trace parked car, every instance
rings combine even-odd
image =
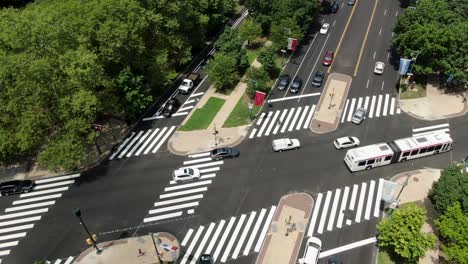
[[[328,66],[331,65],[332,61],[333,61],[334,53],[333,51],[327,51],[322,62],[322,63],[324,66]]]
[[[199,259],[198,264],[213,264],[214,262],[212,256],[209,254],[204,254],[199,257]]]
[[[366,118],[367,114],[367,110],[364,108],[358,108],[352,117],[352,123],[357,124],[361,124],[364,119]]]
[[[301,146],[299,140],[297,139],[282,138],[280,139],[276,139],[272,141],[272,146],[274,151],[277,152],[281,152],[284,150],[299,149]]]
[[[379,74],[379,75],[383,74],[385,66],[385,63],[379,61],[375,63],[374,72],[375,74]]]
[[[343,149],[352,147],[361,145],[359,139],[355,137],[351,137],[347,136],[348,137],[343,137],[339,138],[334,141],[334,145],[336,148],[337,149]]]
[[[162,111],[162,115],[166,117],[168,117],[172,116],[172,114],[176,112],[180,105],[179,101],[177,99],[173,98],[169,100],[168,100],[164,106]]]
[[[333,13],[337,13],[339,6],[337,1],[333,1],[330,7],[330,12]]]
[[[22,193],[26,193],[32,191],[34,188],[35,184],[33,181],[29,180],[12,180],[14,181],[9,181],[1,183],[0,184],[0,195],[3,196],[7,196],[11,194]]]
[[[192,180],[199,179],[201,175],[200,171],[198,168],[194,168],[188,167],[186,168],[180,168],[174,171],[173,174],[173,180],[179,183],[180,182]]]
[[[239,157],[240,153],[240,152],[238,149],[229,147],[225,147],[221,148],[218,148],[211,151],[210,156],[212,160],[219,160],[229,158]]]
[[[322,85],[325,75],[326,74],[322,71],[317,71],[314,76],[312,81],[312,85],[318,87],[320,87]]]
[[[279,90],[283,90],[287,88],[288,87],[291,80],[290,76],[288,74],[284,74],[280,76],[277,87]]]
[[[354,5],[355,4],[355,0],[347,0],[347,4],[350,5]]]
[[[308,264],[315,264],[319,261],[318,260],[321,249],[322,244],[321,240],[315,237],[309,237],[307,241],[307,242],[303,258],[299,260],[299,263]]]
[[[293,93],[298,93],[302,85],[302,80],[297,76],[296,76],[293,81],[290,88],[290,92]]]
[[[183,80],[181,84],[179,85],[178,90],[179,92],[183,94],[187,94],[190,93],[194,86],[196,86],[200,78],[200,74],[193,72],[189,74]]]
[[[320,30],[320,34],[327,34],[328,30],[330,26],[330,24],[328,23],[324,23],[321,28]]]

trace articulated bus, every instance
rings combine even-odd
[[[369,169],[381,166],[413,159],[423,157],[448,151],[452,149],[453,141],[448,133],[430,133],[432,134],[427,134],[400,139],[386,143],[380,143],[356,148],[348,150],[344,159],[345,163],[352,172]]]

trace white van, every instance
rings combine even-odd
[[[311,237],[309,238],[308,238],[304,254],[304,257],[301,259],[299,259],[299,263],[304,264],[315,264],[318,262],[319,256],[321,249],[322,244],[320,239],[315,237]]]
[[[273,140],[272,145],[273,149],[275,152],[280,151],[280,152],[284,150],[297,149],[301,147],[299,140],[298,139],[280,138],[282,139],[277,139]]]

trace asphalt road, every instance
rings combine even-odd
[[[51,260],[75,256],[85,249],[85,232],[71,212],[73,207],[81,208],[85,222],[92,233],[96,233],[101,241],[146,234],[150,232],[167,231],[176,235],[181,241],[187,239],[183,254],[193,255],[199,243],[194,237],[194,233],[202,232],[200,227],[217,226],[233,221],[235,227],[243,213],[246,217],[259,218],[260,227],[265,226],[265,218],[283,195],[292,192],[306,192],[330,202],[348,189],[349,193],[356,187],[358,197],[363,197],[363,209],[375,208],[374,197],[370,190],[377,185],[380,178],[387,179],[398,173],[425,167],[442,168],[466,156],[468,123],[464,117],[432,122],[417,120],[403,113],[395,113],[367,119],[359,127],[344,120],[335,132],[322,135],[313,134],[309,129],[297,129],[296,123],[273,135],[275,125],[253,125],[253,129],[263,130],[244,140],[238,147],[242,153],[239,158],[224,161],[215,172],[193,212],[185,212],[181,217],[145,222],[159,197],[175,186],[170,183],[172,171],[194,158],[175,156],[168,152],[163,141],[157,152],[138,155],[129,148],[126,152],[122,149],[114,157],[93,170],[83,173],[42,216],[4,259],[2,263],[31,263],[35,260],[43,258]],[[310,33],[308,44],[301,46],[291,58],[284,71],[292,77],[299,76],[304,83],[301,95],[320,92],[323,88],[313,88],[310,84],[310,77],[317,70],[329,70],[320,63],[327,50],[336,50],[341,40],[340,49],[330,70],[354,77],[348,98],[364,101],[366,96],[390,95],[395,97],[395,85],[397,65],[391,65],[392,58],[389,54],[392,26],[396,19],[396,12],[402,12],[397,2],[378,1],[366,43],[364,40],[375,2],[368,0],[360,0],[354,7],[354,15],[347,26],[353,7],[341,4],[337,14],[322,15]],[[412,129],[435,125],[448,122],[455,146],[452,152],[351,174],[343,162],[345,151],[335,150],[332,145],[333,139],[343,136],[357,136],[364,145],[406,137],[412,135]],[[375,236],[375,226],[379,219],[374,217],[355,219],[356,215],[347,215],[351,222],[340,228],[328,228],[331,217],[323,205],[318,212],[317,224],[313,235],[322,238],[324,251]],[[158,129],[167,131],[180,124],[184,116],[139,122],[135,133],[148,138]],[[318,103],[319,95],[276,102],[271,108],[264,108],[264,113],[310,107]],[[337,254],[348,263],[372,263],[375,246],[370,245]],[[279,153],[272,153],[270,140],[284,136],[301,139],[302,149]],[[246,256],[242,255],[235,260],[228,256],[228,263],[253,263],[257,254],[251,248]],[[384,61],[386,65],[385,73],[380,76],[372,74],[376,60]],[[9,208],[19,197],[12,196],[0,198],[0,208]],[[323,20],[332,25],[327,35],[315,34]],[[292,96],[288,91],[275,90],[270,95],[272,99],[285,98]],[[196,104],[196,99],[187,96],[177,95],[183,103],[194,99],[187,107]],[[205,79],[195,93],[206,91],[209,85]],[[354,73],[363,42],[365,43],[356,77]],[[191,242],[195,245],[194,252],[187,252]],[[228,232],[227,240],[237,238]],[[227,250],[221,246],[220,257]],[[301,122],[299,115],[294,122]],[[259,239],[258,235],[253,237],[254,241]],[[161,134],[159,143],[165,137]],[[326,257],[319,262],[326,263]],[[320,220],[324,226],[320,228]]]

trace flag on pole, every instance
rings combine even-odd
[[[266,93],[258,91],[255,92],[255,97],[254,102],[256,106],[260,106],[263,105],[266,95]]]
[[[290,50],[295,51],[296,49],[297,43],[297,39],[295,38],[288,38],[288,47],[286,47]]]
[[[410,64],[412,60],[404,58],[400,58],[399,70],[399,74],[401,75],[405,75],[408,71]]]

